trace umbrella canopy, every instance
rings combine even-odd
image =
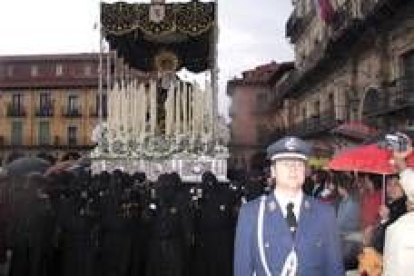
[[[340,125],[332,130],[332,133],[335,134],[341,135],[347,137],[361,140],[365,140],[378,134],[378,130],[375,128],[367,125],[360,121],[350,121],[352,122],[347,122]]]
[[[392,152],[388,150],[380,148],[375,144],[361,146],[348,150],[338,155],[331,160],[328,164],[328,168],[333,170],[344,171],[354,171],[387,175],[396,173],[395,168],[390,164],[390,160],[392,157]],[[414,153],[407,157],[407,166],[414,166]]]
[[[59,173],[68,169],[76,164],[76,160],[68,160],[64,161],[58,162],[57,163],[47,169],[44,174],[47,176],[48,176],[55,173]]]
[[[23,176],[33,172],[38,172],[43,174],[50,166],[51,164],[47,161],[44,159],[36,157],[23,157],[13,161],[5,166],[4,169],[7,176]]]

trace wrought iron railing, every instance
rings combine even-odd
[[[342,118],[341,119],[337,118],[336,113],[334,109],[330,109],[317,115],[307,118],[288,129],[289,134],[303,137],[310,136],[317,134],[321,132],[327,131],[333,128],[339,124]]]
[[[302,26],[303,18],[302,16],[298,16],[297,11],[298,10],[294,10],[288,20],[286,26],[286,36],[289,37],[293,38],[299,33],[301,26]]]
[[[19,105],[9,104],[7,107],[7,116],[10,117],[24,117],[27,115],[25,107],[23,105]]]
[[[35,115],[38,117],[50,117],[54,116],[54,106],[52,105],[48,105],[44,106],[40,106],[39,108],[37,108]]]
[[[73,117],[71,118],[81,117],[82,115],[80,110],[78,109],[72,109],[68,108],[68,109],[64,111],[63,116],[66,117]]]
[[[372,96],[371,100],[366,100],[363,107],[363,116],[370,117],[384,115],[410,106],[414,106],[414,79],[407,77],[402,77],[392,82],[392,84],[387,87],[382,88],[376,91],[376,97]]]
[[[294,10],[291,15],[286,25],[286,36],[291,38],[291,39],[293,43],[308,26],[309,24],[316,15],[316,13],[314,9],[310,9],[312,10],[305,15],[298,15],[298,14],[297,10]]]

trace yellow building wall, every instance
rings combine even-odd
[[[86,88],[78,89],[68,89],[41,90],[26,90],[0,91],[0,136],[3,136],[5,145],[10,145],[11,141],[11,127],[13,121],[23,121],[23,146],[34,146],[38,145],[39,128],[39,123],[45,121],[50,123],[50,136],[51,145],[55,145],[55,137],[59,137],[59,145],[67,145],[68,126],[76,126],[78,129],[78,133],[77,141],[78,145],[91,145],[91,134],[93,129],[97,122],[98,118],[93,115],[95,108],[96,95],[97,93],[95,89]],[[45,92],[50,92],[52,103],[54,107],[54,112],[52,117],[40,117],[36,116],[36,112],[40,104],[39,102],[40,94]],[[24,94],[22,104],[26,112],[26,116],[22,117],[15,117],[7,116],[7,106],[11,103],[13,94],[20,93]],[[68,106],[68,96],[75,93],[79,98],[79,109],[81,113],[81,117],[70,117],[64,116]]]

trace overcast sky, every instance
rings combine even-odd
[[[2,0],[0,4],[0,55],[41,54],[75,53],[86,52],[98,52],[99,46],[99,32],[93,28],[95,22],[99,22],[99,0]],[[226,81],[235,76],[239,76],[241,72],[274,60],[278,62],[293,60],[293,51],[285,36],[285,24],[292,9],[290,0],[219,0],[219,22],[220,30],[219,53],[220,81],[220,102],[219,109],[222,114],[227,114],[228,101],[224,95]],[[131,1],[126,2],[150,2],[148,1]]]

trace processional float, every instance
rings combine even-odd
[[[131,173],[139,171],[145,172],[150,179],[156,179],[160,174],[174,171],[179,173],[184,181],[196,182],[200,181],[202,172],[209,170],[216,174],[219,180],[226,181],[228,150],[226,146],[228,139],[225,129],[217,115],[218,72],[217,57],[218,24],[217,17],[217,0],[213,2],[193,1],[184,3],[164,3],[164,1],[153,1],[149,3],[131,3],[119,2],[111,4],[101,2],[101,44],[105,38],[109,45],[106,64],[107,70],[103,70],[103,55],[101,55],[99,101],[99,123],[93,134],[93,140],[98,144],[91,154],[92,160],[92,170],[96,172],[120,169]],[[201,73],[205,75],[204,85],[179,79],[177,72],[183,68],[193,73]],[[106,93],[108,116],[103,118],[103,97]]]

